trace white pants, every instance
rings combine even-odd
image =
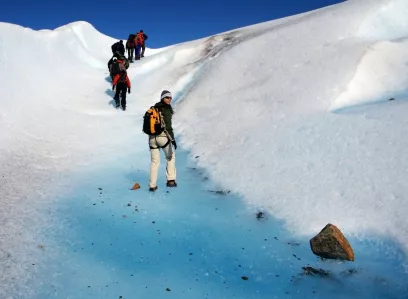
[[[155,137],[149,135],[149,143],[151,156],[150,175],[149,187],[152,188],[157,186],[158,171],[160,163],[160,147],[165,154],[167,162],[166,169],[166,175],[167,181],[176,179],[175,157],[175,153],[172,147],[172,145],[168,138],[164,133],[160,135]],[[162,148],[167,143],[168,143],[166,147]]]

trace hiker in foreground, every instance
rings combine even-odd
[[[116,105],[116,108],[119,108],[120,104],[122,104],[122,108],[125,112],[126,108],[126,90],[130,95],[131,91],[131,84],[129,78],[128,78],[126,70],[122,70],[121,72],[114,77],[113,82],[112,90],[115,90],[115,86],[116,88],[116,92],[114,97]],[[121,102],[120,100],[121,97]]]
[[[174,136],[172,125],[172,121],[173,109],[171,105],[172,97],[171,93],[165,89],[161,94],[161,101],[157,103],[147,111],[144,117],[143,130],[145,133],[149,135],[149,144],[151,156],[150,172],[149,191],[153,192],[157,190],[157,183],[158,171],[160,163],[160,149],[162,149],[165,154],[167,162],[166,171],[167,187],[177,187],[176,179],[175,152],[177,145]]]

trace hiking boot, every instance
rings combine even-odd
[[[155,192],[158,188],[156,185],[155,187],[151,187],[149,188],[149,192]]]
[[[119,108],[120,107],[120,103],[116,103],[116,108]]]
[[[167,181],[167,182],[166,186],[169,187],[177,187],[177,182],[176,184],[175,180],[171,180]]]
[[[122,107],[123,111],[126,111],[126,107]]]

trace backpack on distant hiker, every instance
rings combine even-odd
[[[127,56],[121,55],[116,58],[121,61],[125,67],[126,71],[128,69],[130,64],[129,65],[129,60],[125,57]]]
[[[144,116],[143,127],[143,132],[150,136],[156,136],[160,134],[164,131],[165,127],[165,126],[159,111],[157,107],[151,106],[146,112]]]
[[[126,69],[127,69],[124,61],[118,60],[118,64],[120,72],[122,71],[126,71]]]
[[[127,39],[126,47],[130,49],[135,47],[135,43],[134,40],[136,36],[135,34],[129,34],[128,41]]]
[[[110,72],[113,77],[117,74],[119,74],[121,72],[121,68],[119,63],[118,63],[116,59],[113,63],[112,63]]]

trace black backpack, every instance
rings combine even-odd
[[[111,75],[114,76],[117,74],[119,74],[121,70],[118,62],[116,61],[114,61],[111,66]]]
[[[136,36],[135,34],[129,34],[129,36],[127,42],[127,47],[130,48],[134,48],[134,40]]]
[[[129,34],[128,40],[127,41],[129,42],[134,40],[136,36],[135,34]]]

